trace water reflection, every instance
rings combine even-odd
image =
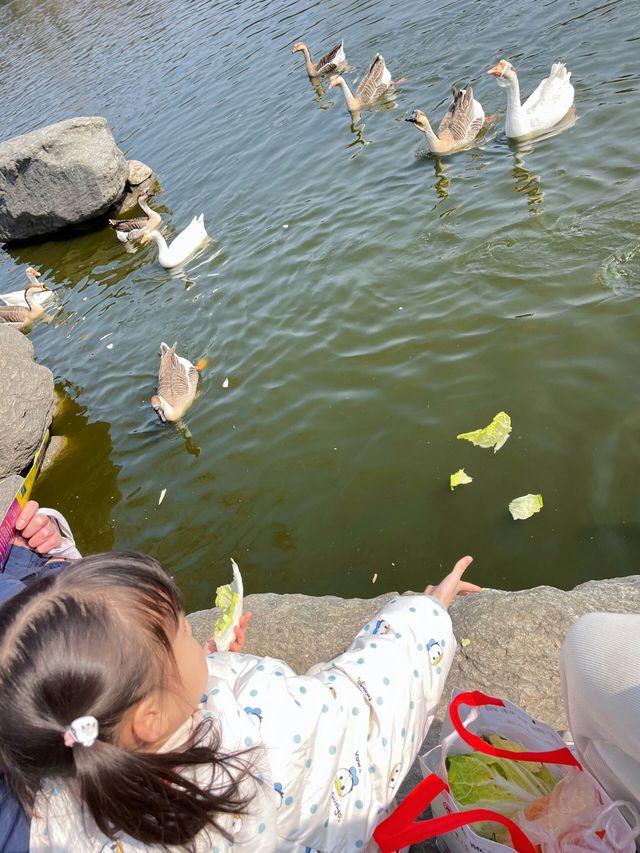
[[[514,153],[514,167],[512,171],[513,178],[515,179],[515,188],[517,192],[527,196],[527,205],[531,214],[536,215],[543,212],[544,193],[541,188],[541,184],[540,177],[532,173],[526,166],[521,151],[516,150]],[[532,146],[530,145],[523,149],[528,152],[532,152]]]
[[[101,421],[90,422],[86,408],[76,401],[83,391],[69,383],[56,387],[59,398],[57,412],[53,422],[52,433],[66,438],[65,448],[51,467],[42,473],[36,484],[33,497],[42,504],[60,510],[68,520],[81,553],[90,553],[112,549],[114,545],[114,532],[111,522],[112,511],[122,498],[118,483],[119,466],[112,463],[112,444],[109,424]]]

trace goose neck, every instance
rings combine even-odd
[[[347,106],[350,111],[356,111],[359,109],[360,105],[359,101],[354,97],[348,85],[344,79],[341,76],[338,81],[338,84],[341,88],[345,97],[346,102]]]

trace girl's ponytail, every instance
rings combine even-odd
[[[79,561],[57,576],[44,578],[0,608],[0,762],[28,812],[45,778],[65,780],[85,805],[99,829],[110,837],[122,831],[146,844],[186,845],[201,831],[209,826],[228,836],[218,819],[223,813],[242,814],[248,802],[243,781],[252,773],[244,754],[220,755],[220,740],[212,720],[202,720],[179,750],[164,752],[128,752],[119,746],[119,727],[126,712],[153,691],[162,688],[172,661],[172,638],[183,610],[180,594],[173,580],[154,559],[138,554],[101,554]],[[95,742],[85,747],[70,727],[82,717],[96,718],[98,730]],[[193,768],[207,764],[215,786],[198,785]]]

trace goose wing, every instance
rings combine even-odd
[[[459,145],[474,138],[482,127],[484,120],[484,113],[478,102],[474,100],[472,88],[460,89],[452,86],[453,99],[439,127],[438,136],[442,141],[446,137]]]
[[[23,324],[28,318],[29,314],[29,310],[27,307],[19,306],[0,306],[0,323],[9,324]]]
[[[176,352],[177,342],[174,342],[173,346],[169,348],[166,344],[162,344],[162,352],[159,370],[158,389],[158,394],[164,398],[172,406],[190,396],[190,386],[189,375]]]
[[[334,47],[316,63],[317,74],[329,74],[334,72],[341,65],[345,63],[346,59],[344,51],[343,42],[342,40],[339,44]]]
[[[203,214],[194,217],[188,226],[174,238],[169,247],[169,249],[174,255],[187,256],[199,246],[208,237],[203,221]]]
[[[562,63],[554,63],[551,68],[549,76],[543,80],[522,105],[522,109],[532,118],[537,115],[544,118],[546,123],[557,123],[567,112],[573,103],[574,97],[574,88],[570,82],[571,72],[567,71],[566,66]]]
[[[124,235],[127,240],[134,239],[141,236],[150,226],[148,217],[139,217],[127,220],[116,220],[110,219],[109,224],[116,233]]]
[[[356,91],[355,96],[362,104],[370,103],[386,91],[389,87],[391,83],[391,75],[386,66],[385,61],[382,55],[378,53],[373,61],[364,77],[360,83]]]

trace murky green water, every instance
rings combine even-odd
[[[39,484],[38,496],[67,513],[84,549],[136,547],[154,553],[177,573],[191,608],[207,605],[233,554],[243,568],[247,589],[367,595],[391,588],[417,588],[465,552],[476,555],[476,581],[513,589],[547,582],[566,587],[585,579],[637,572],[639,539],[640,375],[638,368],[640,269],[638,140],[640,7],[635,0],[551,2],[349,2],[194,2],[134,0],[126,6],[94,0],[0,1],[0,127],[3,138],[71,115],[105,114],[124,152],[154,166],[164,188],[157,200],[172,234],[202,210],[213,241],[176,277],[159,268],[153,245],[127,255],[109,230],[12,250],[0,256],[0,292],[20,286],[27,263],[36,264],[59,290],[59,313],[31,334],[39,358],[50,366],[69,398],[55,426],[71,437],[72,453]],[[516,149],[503,136],[505,97],[485,71],[503,55],[515,63],[526,95],[559,57],[568,63],[576,88],[577,124],[559,136]],[[299,37],[320,48],[329,47],[342,35],[356,76],[381,49],[395,78],[407,76],[394,99],[369,112],[355,131],[335,91],[319,97],[290,48]],[[500,117],[483,148],[437,162],[421,153],[420,136],[403,119],[417,106],[439,121],[452,82],[470,82],[486,111]],[[159,342],[176,340],[189,358],[210,357],[199,398],[186,416],[191,438],[160,425],[148,403],[157,373]],[[513,437],[497,455],[456,440],[457,433],[485,425],[502,408],[513,417]],[[505,509],[510,499],[530,491],[544,494],[543,513],[525,522],[513,522]],[[447,476],[463,466],[475,481],[451,494]]]

